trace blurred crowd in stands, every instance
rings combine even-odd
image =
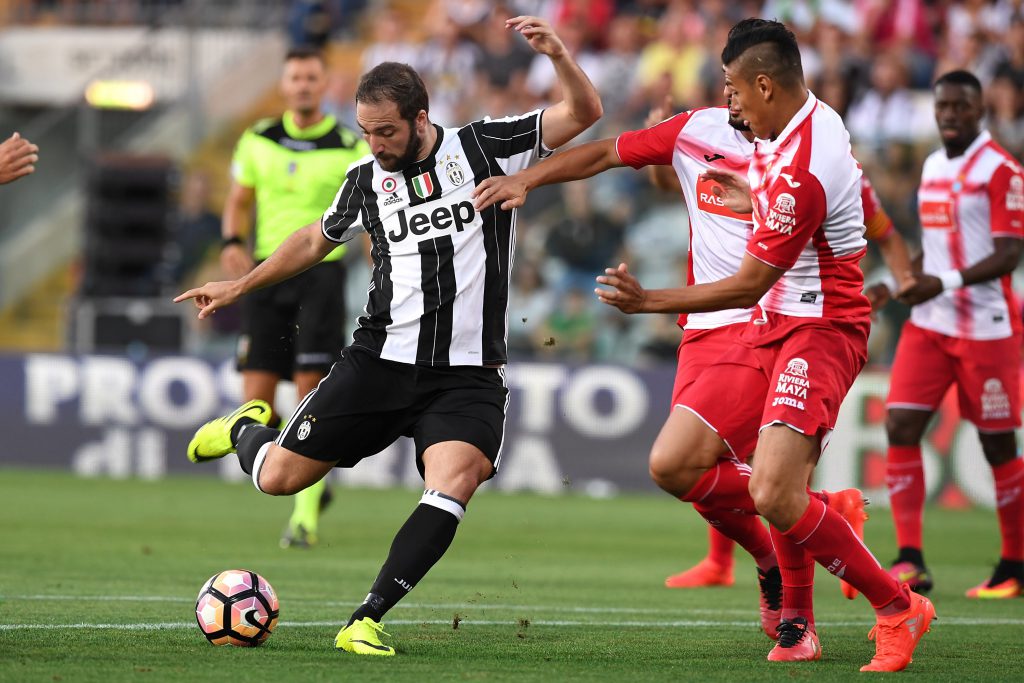
[[[912,245],[918,242],[915,192],[923,159],[938,143],[931,107],[931,83],[938,74],[961,67],[976,73],[985,87],[989,131],[1018,159],[1024,157],[1024,0],[506,0],[424,0],[422,4],[373,0],[281,0],[292,42],[319,44],[360,40],[366,43],[359,72],[333,73],[327,109],[354,127],[353,93],[360,73],[385,60],[409,62],[421,72],[431,95],[431,120],[450,127],[487,115],[494,117],[531,111],[558,99],[557,84],[549,61],[532,53],[521,38],[505,28],[505,18],[529,13],[549,19],[602,95],[606,116],[581,139],[608,137],[643,125],[651,108],[670,96],[676,110],[723,104],[720,52],[730,27],[745,16],[761,16],[785,21],[798,35],[808,87],[845,117],[857,155],[899,231]],[[671,316],[624,316],[597,303],[592,293],[594,276],[606,266],[625,261],[647,287],[677,286],[685,281],[688,240],[687,214],[678,194],[655,191],[644,174],[625,169],[584,182],[536,190],[520,215],[510,311],[511,345],[516,356],[651,363],[673,360],[679,335]],[[891,303],[873,333],[873,362],[887,364],[905,311]],[[92,4],[116,7],[181,4],[187,0],[109,1]],[[869,280],[880,278],[881,260],[872,252],[863,264]],[[84,3],[51,0],[37,3],[67,12]]]
[[[388,58],[410,62],[423,74],[431,94],[431,119],[452,126],[484,115],[499,116],[540,108],[559,97],[550,63],[531,54],[524,42],[504,28],[505,17],[532,13],[548,18],[602,94],[606,115],[584,138],[608,137],[643,125],[650,108],[670,94],[676,110],[723,104],[720,52],[730,26],[747,15],[783,19],[798,34],[808,86],[845,117],[858,156],[898,229],[913,244],[917,243],[916,187],[923,158],[938,145],[931,104],[931,82],[940,74],[955,68],[968,68],[984,82],[990,132],[1017,158],[1024,156],[1024,2],[1018,0],[923,1],[919,0],[515,0],[500,3],[475,0],[433,0],[424,20],[412,26],[398,11],[378,8],[369,24],[373,40],[363,54],[363,71]],[[670,316],[626,316],[599,306],[592,293],[594,276],[606,266],[625,260],[647,287],[675,286],[685,281],[688,236],[686,211],[676,194],[654,191],[644,174],[625,169],[584,182],[534,192],[518,223],[518,247],[510,310],[512,345],[520,355],[642,363],[673,360],[679,335]],[[875,327],[873,361],[885,364],[891,357],[895,333],[908,311],[893,304]],[[340,89],[336,113],[351,120],[351,85]],[[881,261],[874,252],[862,263],[869,279],[881,277]]]

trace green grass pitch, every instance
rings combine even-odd
[[[865,638],[873,617],[863,597],[852,603],[842,599],[835,579],[818,570],[817,612],[824,659],[816,664],[780,665],[764,661],[771,642],[757,629],[755,574],[749,558],[739,558],[735,588],[686,591],[664,589],[662,579],[699,558],[705,547],[705,524],[686,506],[661,496],[626,496],[601,501],[573,495],[556,498],[483,492],[473,502],[449,554],[384,622],[399,656],[379,659],[360,658],[333,650],[333,636],[370,585],[397,529],[419,498],[415,491],[340,490],[321,527],[322,546],[312,551],[279,550],[277,539],[291,506],[289,500],[267,498],[246,485],[231,485],[205,478],[171,478],[159,482],[83,480],[64,474],[0,469],[0,680],[5,681],[554,681],[685,681],[864,680],[857,668],[869,660],[874,646]],[[925,541],[937,588],[933,596],[940,617],[904,677],[930,681],[1021,680],[1024,663],[1024,601],[969,602],[962,591],[987,576],[999,550],[994,512],[928,510]],[[209,576],[226,568],[249,568],[266,576],[281,597],[281,624],[263,648],[210,647],[194,625],[194,595]],[[867,526],[868,544],[887,562],[894,552],[888,511],[878,510]]]

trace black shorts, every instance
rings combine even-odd
[[[345,343],[345,268],[337,261],[317,264],[308,270],[280,283],[249,293],[242,301],[242,335],[239,339],[237,354],[237,370],[259,370],[272,372],[289,379],[295,371],[320,371],[325,373],[338,358]]]
[[[422,455],[430,445],[447,441],[463,441],[479,447],[497,471],[503,437],[508,394],[502,369],[465,366],[430,368],[380,359],[376,354],[362,347],[349,346],[327,376],[299,405],[276,442],[291,451],[316,460],[336,463],[336,467],[352,467],[365,458],[379,453],[401,436],[411,436],[415,442],[418,469],[423,476]]]

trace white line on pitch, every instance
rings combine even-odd
[[[743,615],[751,613],[751,609],[707,609],[679,607],[674,609],[666,608],[646,608],[600,607],[543,605],[456,603],[403,603],[396,605],[395,609],[439,609],[537,611],[588,614],[677,614],[684,611],[690,614],[722,614]],[[35,594],[37,595],[0,595],[0,600],[98,602],[175,602],[192,603],[194,599],[178,596],[140,596],[122,595],[110,596],[88,595],[84,596]],[[357,607],[359,602],[321,600],[289,597],[287,603],[314,604],[326,607]]]
[[[670,620],[664,621],[596,621],[574,620],[531,620],[529,626],[599,627],[684,628],[731,627],[757,627],[758,623],[751,621]],[[194,622],[165,622],[161,623],[101,623],[97,624],[83,623],[55,624],[0,624],[0,631],[33,630],[123,630],[127,631],[162,630],[177,630],[197,627]],[[1024,625],[1024,619],[989,619],[944,617],[941,625],[974,626],[987,626]],[[285,621],[278,625],[287,628],[338,627],[340,621]],[[464,619],[459,622],[460,626],[520,626],[518,620],[486,620]],[[452,625],[452,620],[403,620],[387,620],[388,626],[427,625]],[[866,620],[851,621],[831,621],[817,622],[824,627],[869,627],[873,622]]]

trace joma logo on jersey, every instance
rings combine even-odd
[[[471,202],[465,201],[446,207],[439,207],[428,213],[413,213],[411,217],[407,217],[407,210],[398,211],[397,216],[399,224],[398,229],[388,233],[389,240],[393,242],[400,242],[406,239],[409,235],[420,236],[424,235],[432,228],[438,230],[446,230],[452,227],[458,232],[462,232],[476,217],[476,212]]]

